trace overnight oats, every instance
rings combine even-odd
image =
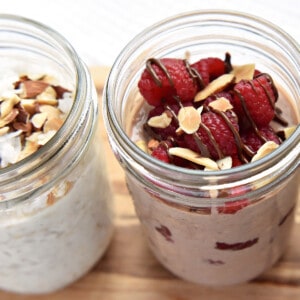
[[[299,47],[290,37],[273,25],[253,17],[231,12],[206,11],[182,15],[164,21],[140,34],[127,46],[118,58],[110,74],[104,95],[106,124],[112,148],[126,172],[127,183],[138,215],[152,251],[160,262],[177,276],[193,282],[210,285],[225,285],[238,283],[253,279],[272,266],[282,256],[294,221],[293,217],[299,197],[299,165],[300,113],[299,109],[300,79]]]
[[[103,254],[111,239],[113,227],[112,220],[111,194],[106,176],[102,148],[99,142],[97,119],[97,96],[88,71],[73,49],[64,38],[47,27],[29,20],[14,16],[0,15],[0,65],[1,69],[0,82],[0,261],[0,289],[21,293],[43,293],[55,291],[73,282],[90,270]]]

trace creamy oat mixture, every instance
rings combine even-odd
[[[298,186],[299,176],[295,176],[284,185],[273,189],[265,194],[264,198],[252,204],[247,203],[231,207],[204,209],[199,209],[173,204],[161,195],[151,192],[151,188],[146,188],[133,177],[127,174],[127,183],[134,202],[136,211],[148,239],[149,245],[157,258],[165,267],[181,278],[194,282],[209,285],[226,285],[239,283],[252,279],[271,267],[283,254],[288,241],[290,229],[294,222],[293,217],[300,191]],[[141,130],[135,127],[135,135]],[[251,256],[251,263],[248,262]]]
[[[0,289],[14,291],[22,293],[41,293],[50,292],[70,284],[90,270],[97,261],[103,254],[107,247],[112,235],[112,219],[111,196],[104,170],[104,166],[99,157],[102,149],[97,149],[93,146],[82,161],[65,180],[42,195],[34,196],[25,203],[12,208],[1,214],[0,227],[0,260],[1,264],[0,275]]]
[[[224,285],[240,283],[252,279],[271,267],[283,254],[288,241],[290,229],[294,222],[293,217],[299,195],[299,174],[290,179],[285,185],[275,188],[265,193],[264,198],[250,205],[248,202],[222,208],[200,209],[173,204],[161,195],[151,192],[151,188],[146,188],[134,178],[127,174],[128,187],[133,198],[137,214],[146,233],[150,247],[157,258],[164,266],[178,276],[190,281],[210,285]],[[136,140],[141,140],[141,128],[133,128]],[[249,265],[249,257],[253,258]],[[140,119],[139,126],[143,123]]]

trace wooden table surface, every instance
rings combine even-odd
[[[116,223],[114,237],[106,253],[100,262],[85,276],[70,286],[53,294],[38,296],[28,295],[24,296],[0,291],[0,300],[76,300],[80,299],[89,300],[99,299],[108,300],[182,300],[186,299],[233,300],[237,299],[274,300],[300,300],[300,204],[297,210],[294,227],[287,251],[281,261],[276,264],[273,268],[252,282],[231,287],[221,288],[209,288],[182,281],[174,276],[160,265],[149,250],[134,210],[133,205],[125,184],[123,171],[114,157],[109,147],[103,126],[102,115],[101,117],[102,137],[104,141],[107,159],[109,163],[109,176],[115,197]],[[91,70],[99,95],[101,95],[108,68],[95,67]]]

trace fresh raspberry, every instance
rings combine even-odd
[[[243,124],[243,127],[248,126],[252,121],[256,126],[260,127],[268,125],[274,117],[275,113],[274,111],[274,107],[277,97],[277,93],[268,75],[262,74],[252,80],[242,80],[234,86],[234,96],[232,100],[232,104],[236,113],[239,117]],[[243,108],[243,101],[245,106]]]
[[[165,144],[160,143],[157,148],[156,148],[152,151],[151,155],[157,159],[158,159],[166,163],[170,163],[170,159],[168,153],[168,146],[167,148]]]
[[[204,87],[205,86],[211,81],[220,76],[224,74],[226,69],[225,62],[218,58],[208,57],[210,58],[206,58],[202,59],[191,65],[191,67],[197,71],[201,76]]]
[[[184,60],[169,58],[162,58],[161,60],[148,61],[148,65],[150,64],[154,72],[157,77],[158,81],[154,78],[150,71],[146,68],[142,74],[138,84],[139,90],[141,94],[150,105],[156,106],[160,105],[164,101],[170,103],[174,102],[174,96],[178,96],[182,102],[192,101],[198,90],[197,83],[193,79],[189,73]],[[163,65],[167,72],[162,69],[159,64]]]
[[[270,126],[266,126],[258,129],[259,133],[258,134],[251,128],[249,129],[245,132],[241,133],[241,138],[243,143],[250,148],[250,150],[256,153],[259,148],[267,141],[272,141],[279,145],[281,142],[279,138]],[[261,138],[259,136],[260,134]]]
[[[234,134],[224,119],[221,115],[211,111],[202,114],[202,124],[195,135],[185,135],[184,138],[187,147],[194,151],[201,153],[201,150],[197,143],[197,137],[199,137],[199,142],[203,144],[207,147],[208,151],[213,159],[219,159],[223,156],[232,156],[237,154],[238,150],[234,136]],[[236,116],[232,111],[228,110],[225,114],[234,128],[238,131],[239,130],[238,123]],[[210,134],[208,134],[204,127],[204,126],[209,130]],[[217,145],[217,146],[214,145],[212,139],[214,139]],[[221,152],[222,153],[218,153],[218,147]]]
[[[261,74],[261,71],[260,71],[256,69],[254,71],[254,75],[253,76],[254,78]]]
[[[233,157],[232,155],[232,167],[241,166],[243,163],[239,157],[238,155],[234,155]]]

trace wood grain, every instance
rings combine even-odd
[[[101,137],[103,141],[109,167],[109,177],[115,198],[116,223],[114,236],[109,248],[100,262],[85,276],[67,288],[52,294],[40,296],[34,296],[30,295],[24,296],[4,292],[0,292],[0,300],[63,300],[68,299],[77,300],[81,299],[88,300],[100,299],[109,300],[157,300],[187,300],[191,299],[228,300],[242,299],[247,300],[300,300],[300,205],[298,208],[294,226],[287,251],[282,259],[270,270],[252,282],[232,287],[220,288],[209,288],[182,281],[174,276],[160,265],[151,253],[147,245],[134,210],[133,205],[125,184],[123,171],[114,157],[109,147],[106,135],[104,131],[102,118],[100,114]],[[101,95],[108,68],[96,67],[91,70],[99,95]]]

